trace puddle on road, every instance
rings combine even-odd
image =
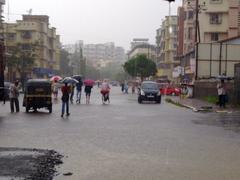
[[[52,179],[54,175],[55,177],[56,171],[55,166],[62,164],[61,160],[63,156],[52,150],[29,149],[19,148],[4,148],[0,147],[0,179],[32,179],[37,180],[48,179]]]
[[[0,154],[0,158],[3,156],[36,156],[45,155],[42,153],[38,152],[24,151],[18,150],[20,151],[1,151]]]
[[[230,114],[224,113],[225,114],[217,113],[213,113],[209,114],[204,117],[197,119],[191,121],[196,124],[203,125],[215,126],[222,127],[227,130],[232,130],[232,131],[240,133],[240,113],[234,113]]]

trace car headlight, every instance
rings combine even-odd
[[[158,90],[157,96],[160,96],[161,94],[160,90],[159,92]]]
[[[140,93],[143,97],[145,94],[143,90],[141,90]]]

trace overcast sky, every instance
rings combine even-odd
[[[57,32],[61,37],[61,42],[64,44],[74,43],[78,40],[84,40],[84,43],[94,43],[115,42],[115,45],[122,46],[127,50],[129,49],[130,43],[133,38],[149,38],[151,43],[155,43],[156,30],[161,24],[162,19],[168,14],[168,3],[163,0],[6,0],[6,4],[4,10],[5,21],[13,22],[17,19],[21,19],[21,14],[26,14],[28,9],[32,9],[33,15],[48,15],[50,18],[50,25],[57,28]],[[172,14],[177,14],[177,7],[181,5],[181,0],[176,0],[176,2],[172,4]]]

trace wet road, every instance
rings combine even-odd
[[[83,104],[79,105],[74,104],[70,106],[70,117],[60,118],[60,102],[55,102],[53,109],[53,113],[49,114],[44,110],[37,113],[32,113],[26,114],[22,108],[19,114],[13,114],[9,113],[9,104],[4,105],[0,105],[0,147],[7,147],[53,149],[59,152],[65,156],[63,159],[64,163],[58,170],[60,174],[54,179],[89,180],[131,180],[135,179],[140,180],[233,180],[239,180],[240,176],[240,133],[222,127],[221,122],[235,119],[236,120],[240,119],[240,114],[217,114],[211,113],[205,114],[195,113],[189,110],[172,105],[164,102],[160,105],[156,104],[138,104],[134,95],[124,95],[119,92],[119,89],[113,89],[110,105],[102,105],[98,91],[95,89],[90,105]],[[63,176],[62,173],[73,172],[72,176]]]

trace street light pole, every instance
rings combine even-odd
[[[196,16],[195,23],[195,41],[196,55],[195,53],[196,58],[195,56],[196,61],[196,65],[195,80],[199,79],[198,78],[198,39],[199,25],[198,18],[199,10],[199,6],[198,8],[199,4],[199,0],[196,0],[195,11],[195,18]],[[199,33],[199,37],[200,39],[200,35]]]
[[[2,33],[1,37],[0,38],[0,99],[3,100],[4,98],[4,75],[5,65],[4,61],[5,55],[5,46],[4,42],[3,29],[3,22],[2,17],[0,12],[0,29]],[[1,12],[2,5],[3,5],[1,1],[0,3],[0,10]]]

